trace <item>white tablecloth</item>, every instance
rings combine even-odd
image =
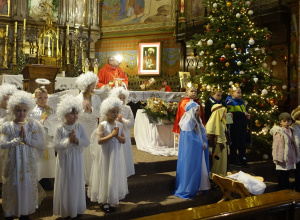
[[[143,109],[138,109],[136,115],[134,127],[134,134],[136,145],[139,150],[145,151],[155,155],[170,156],[177,156],[178,152],[174,150],[174,135],[172,131],[173,127],[173,124],[165,125],[160,125],[154,124],[149,122],[148,116],[144,112],[143,114]]]
[[[61,77],[57,76],[56,79],[55,86],[55,90],[63,90],[72,89],[76,89],[77,87],[75,83],[76,77]],[[23,75],[0,75],[0,85],[4,83],[8,83],[16,85],[18,89],[23,89]]]
[[[179,102],[185,95],[185,93],[183,92],[169,92],[151,91],[130,91],[129,97],[128,99],[129,103],[130,101],[136,103],[140,101],[145,102],[147,101],[147,98],[152,97],[162,98],[165,102]]]

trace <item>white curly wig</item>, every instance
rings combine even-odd
[[[32,98],[32,94],[24,91],[16,91],[9,99],[9,100],[7,104],[7,110],[6,110],[9,120],[14,120],[14,110],[17,105],[21,104],[25,104],[28,108],[28,113],[31,112],[34,107],[35,107],[36,103],[33,97]]]
[[[116,87],[118,88],[113,88],[110,92],[110,93],[109,97],[114,98],[119,98],[119,95],[124,95],[125,97],[125,103],[127,103],[129,95],[129,91],[127,90],[123,87]]]
[[[56,113],[59,118],[63,121],[65,120],[65,116],[69,113],[70,113],[75,109],[78,113],[79,114],[83,111],[83,107],[82,103],[80,99],[72,95],[66,95],[62,97],[57,107],[57,109]]]
[[[76,83],[78,87],[81,91],[81,92],[85,92],[88,86],[93,83],[97,83],[98,82],[98,78],[97,74],[92,73],[94,72],[89,71],[87,72],[82,74],[77,78],[75,83]]]
[[[102,121],[106,120],[108,111],[116,107],[121,108],[122,104],[123,105],[122,101],[118,98],[109,97],[105,99],[102,103],[100,107],[100,109],[101,121]]]
[[[17,87],[16,86],[12,84],[5,83],[1,85],[0,88],[0,103],[1,103],[4,97],[8,95],[11,95],[17,91]]]

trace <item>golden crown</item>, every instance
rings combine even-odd
[[[217,86],[213,86],[213,88],[211,90],[212,93],[221,92],[223,92],[222,87],[218,84]]]
[[[238,89],[240,89],[240,87],[239,83],[236,83],[232,85],[230,89],[229,87],[229,92],[233,92],[237,90]]]
[[[197,89],[197,88],[196,84],[191,83],[193,82],[188,82],[185,87],[186,89],[186,91],[192,88]]]

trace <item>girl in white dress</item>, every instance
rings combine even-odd
[[[78,98],[69,95],[64,97],[58,105],[57,112],[57,116],[65,123],[58,128],[54,136],[54,146],[57,153],[57,158],[54,189],[53,208],[54,215],[58,215],[63,218],[68,217],[74,218],[85,213],[86,207],[85,185],[84,174],[84,169],[83,152],[85,147],[89,146],[90,142],[84,128],[81,124],[76,122],[78,118],[78,113],[82,112],[82,103]]]
[[[133,159],[132,148],[130,133],[130,129],[133,127],[135,120],[131,109],[130,106],[126,105],[128,98],[129,94],[128,90],[127,90],[122,87],[118,87],[111,90],[111,92],[110,97],[119,98],[123,103],[123,104],[120,109],[120,113],[118,118],[117,120],[123,124],[124,132],[126,140],[126,141],[123,145],[122,143],[123,148],[126,165],[127,173],[127,177],[128,177],[135,174],[134,161]]]
[[[41,123],[44,127],[46,132],[46,136],[45,149],[43,157],[39,160],[37,165],[38,171],[38,179],[42,185],[45,190],[53,190],[53,186],[51,182],[48,178],[55,178],[55,166],[56,162],[55,153],[53,146],[53,138],[48,133],[47,120],[51,120],[55,113],[55,110],[51,108],[47,105],[48,99],[48,93],[46,89],[42,86],[35,90],[34,96],[36,101],[36,107],[31,112],[30,116]],[[46,79],[36,79],[36,82],[41,85],[50,83],[50,81]]]
[[[29,219],[28,215],[34,213],[39,204],[38,182],[37,175],[37,163],[38,157],[43,155],[43,149],[45,140],[43,127],[36,121],[27,117],[28,113],[32,110],[35,105],[35,102],[31,94],[23,91],[19,91],[14,93],[10,98],[7,105],[7,113],[6,122],[3,123],[1,127],[1,140],[0,144],[4,154],[3,172],[2,205],[6,219],[12,219],[17,216],[21,219]]]
[[[5,115],[6,117],[7,103],[8,101],[10,96],[15,92],[17,91],[17,87],[14,85],[6,83],[5,83],[0,86],[0,127],[4,120]],[[3,159],[1,152],[1,147],[0,150],[0,196],[1,194],[1,188],[2,180],[1,175],[2,177],[3,161],[4,157]]]
[[[79,95],[77,96],[80,100],[83,106],[83,114],[80,114],[78,121],[80,123],[83,125],[89,138],[95,129],[97,129],[98,123],[98,118],[100,118],[100,109],[101,101],[98,95],[94,94],[94,89],[98,81],[98,76],[89,70],[88,72],[82,74],[77,78],[76,83],[78,87],[81,91]],[[84,150],[84,159],[85,179],[87,186],[89,180],[93,158],[91,154],[90,147],[89,147]]]
[[[97,141],[93,147],[93,153],[95,156],[92,167],[90,179],[90,184],[88,190],[88,197],[94,202],[102,203],[101,209],[107,213],[116,211],[115,205],[128,194],[127,175],[123,149],[122,144],[125,144],[125,137],[122,124],[117,121],[119,114],[120,107],[123,105],[119,98],[108,98],[103,101],[100,109],[102,117],[98,128]]]

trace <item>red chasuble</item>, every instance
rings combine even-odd
[[[100,70],[98,74],[98,78],[99,80],[97,86],[97,88],[101,88],[100,87],[109,83],[109,81],[113,81],[114,83],[115,78],[121,78],[125,79],[123,81],[127,86],[128,88],[128,78],[125,74],[120,67],[117,66],[116,68],[112,67],[110,64],[106,64],[106,66],[101,69]]]
[[[185,106],[190,100],[191,99],[187,97],[183,97],[185,98],[179,102],[177,111],[173,128],[172,132],[180,134],[180,128],[179,123],[181,119],[185,112]],[[199,103],[200,109],[200,117],[204,126],[206,124],[204,111],[199,99],[194,99],[194,100],[198,105]]]
[[[165,87],[165,92],[172,92],[172,90],[167,84]],[[160,91],[163,87],[160,87],[159,90]]]

